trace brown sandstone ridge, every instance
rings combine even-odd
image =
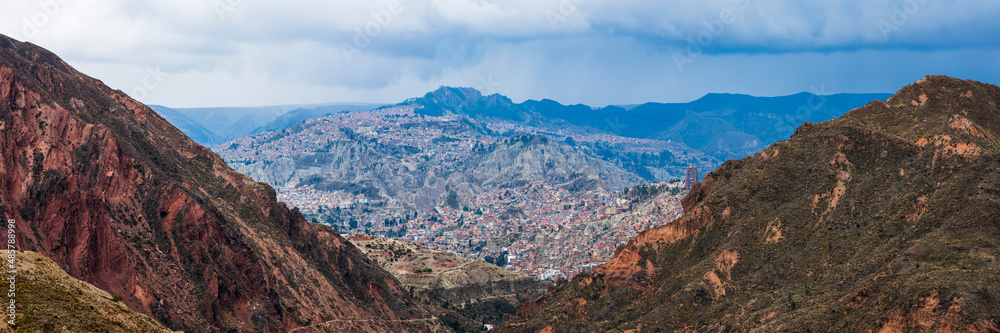
[[[426,331],[435,324],[427,311],[415,303],[395,279],[332,230],[305,222],[301,214],[276,201],[274,190],[230,169],[217,155],[191,141],[148,107],[75,70],[53,54],[37,46],[0,36],[0,218],[16,220],[17,247],[47,255],[70,275],[118,296],[131,308],[154,318],[173,329],[195,332],[243,331],[282,332],[308,327],[307,331]]]
[[[941,76],[929,76],[900,90],[887,101],[874,101],[835,120],[801,126],[791,138],[745,159],[730,161],[711,174],[683,200],[685,215],[670,224],[645,231],[620,249],[609,263],[560,285],[537,301],[522,305],[519,318],[502,326],[500,331],[531,332],[607,331],[612,332],[700,331],[878,331],[1000,332],[1000,279],[1000,175],[1000,87]]]
[[[5,290],[13,274],[15,289],[15,326],[8,325],[9,316],[0,321],[0,332],[101,332],[170,333],[174,332],[146,315],[131,310],[117,298],[121,295],[112,295],[90,284],[71,277],[49,258],[35,252],[27,251],[20,251],[15,254],[14,275],[9,268],[4,271]],[[6,260],[8,252],[3,251]]]

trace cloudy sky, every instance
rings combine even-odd
[[[648,102],[687,102],[714,91],[770,96],[798,93],[891,92],[928,74],[942,74],[999,84],[1000,73],[1000,1],[901,0],[809,1],[777,0],[321,0],[1,0],[0,33],[43,46],[86,73],[145,102],[176,107],[270,105],[333,102],[398,102],[444,85],[467,86],[507,95],[516,100],[550,98],[565,103],[584,103],[596,106]]]

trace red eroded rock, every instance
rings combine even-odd
[[[53,259],[69,274],[123,298],[125,304],[179,331],[248,331],[287,332],[307,326],[317,331],[369,331],[390,332],[430,330],[422,319],[432,316],[414,302],[393,277],[328,228],[307,223],[301,214],[276,201],[274,190],[230,169],[215,153],[193,142],[148,107],[78,71],[41,47],[0,36],[0,216],[16,220],[16,241],[19,249],[37,251]]]

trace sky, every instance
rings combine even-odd
[[[567,104],[581,103],[596,106],[650,102],[687,102],[713,92],[776,96],[798,93],[892,92],[929,74],[940,74],[997,84],[1000,80],[1000,1],[893,0],[817,1],[769,0],[334,0],[0,0],[0,33],[45,47],[83,72],[146,103],[178,107],[251,106],[337,102],[395,103],[444,86],[474,87],[486,93],[501,93],[517,101],[548,98]]]

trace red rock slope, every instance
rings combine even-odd
[[[131,309],[150,315],[173,329],[189,331],[252,331],[287,332],[307,326],[319,331],[412,331],[435,324],[426,310],[416,305],[395,279],[334,232],[306,222],[299,213],[276,201],[274,190],[230,169],[216,154],[190,140],[146,106],[77,71],[50,52],[29,43],[21,43],[0,34],[0,219],[15,219],[19,249],[37,251],[53,259],[72,276],[122,297]]]

